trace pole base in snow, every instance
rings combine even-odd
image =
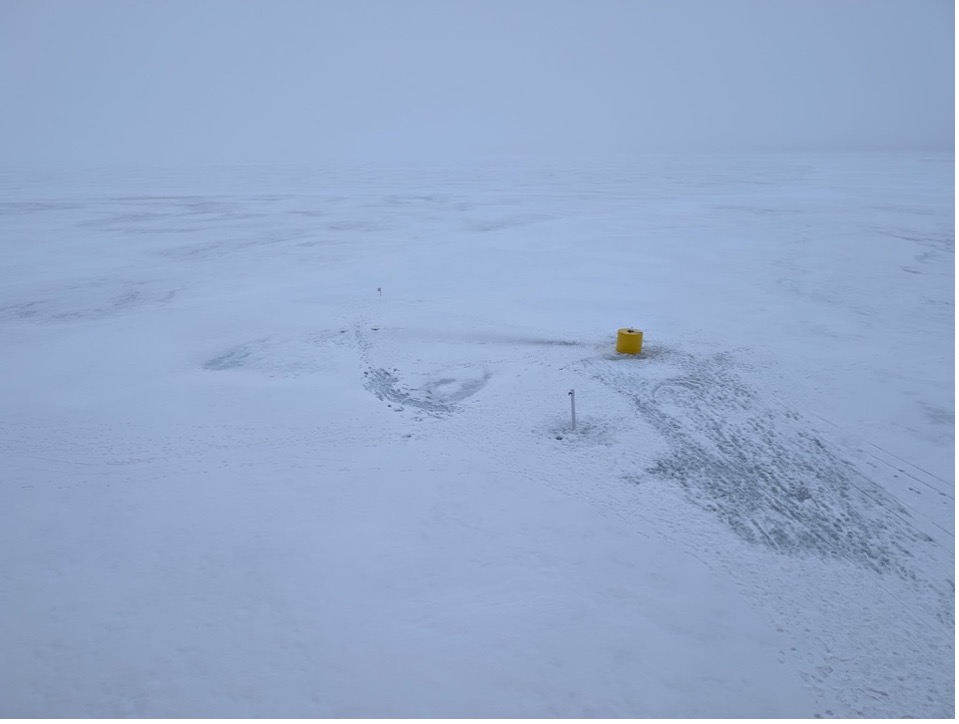
[[[616,349],[618,353],[634,355],[640,355],[643,341],[643,332],[633,328],[622,328],[618,330]]]

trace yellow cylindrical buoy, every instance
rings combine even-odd
[[[643,338],[643,331],[632,328],[620,328],[618,331],[616,349],[618,353],[637,355],[641,353]]]

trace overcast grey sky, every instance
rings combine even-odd
[[[598,154],[707,149],[952,149],[954,134],[954,8],[952,0],[345,0],[286,1],[200,0],[0,0],[0,163],[69,163],[312,162],[332,158],[423,157],[432,159],[493,155]]]

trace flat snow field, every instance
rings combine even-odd
[[[252,168],[173,172],[5,173],[0,188],[0,717],[952,717],[954,713],[954,160],[952,154],[660,157],[586,167],[554,165],[472,168]],[[615,354],[616,329],[631,325],[646,333],[640,357]],[[569,390],[575,390],[577,426],[571,430]]]

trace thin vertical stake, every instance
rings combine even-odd
[[[568,394],[569,394],[571,401],[572,430],[575,431],[576,427],[575,401],[575,390],[571,389]]]

